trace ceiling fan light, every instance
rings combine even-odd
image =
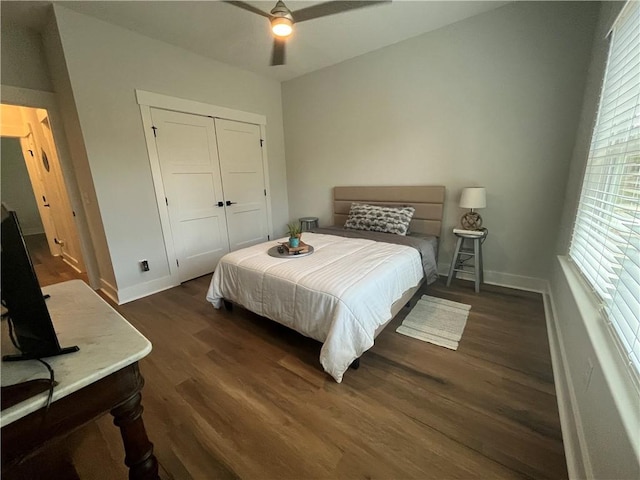
[[[271,20],[271,26],[273,34],[279,37],[287,37],[292,34],[293,27],[293,23],[291,19],[284,17],[276,17]]]

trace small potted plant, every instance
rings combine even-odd
[[[301,234],[302,232],[300,223],[295,222],[293,223],[289,223],[288,226],[289,242],[289,246],[296,249],[299,245]]]

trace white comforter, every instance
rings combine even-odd
[[[420,255],[415,248],[362,239],[347,238],[305,232],[304,241],[315,248],[314,253],[308,256],[282,259],[269,256],[267,251],[279,242],[272,241],[229,253],[221,259],[214,273],[206,299],[217,308],[221,307],[223,298],[302,333],[323,343],[320,359],[323,368],[339,383],[351,363],[374,344],[374,335],[377,328],[391,318],[391,306],[408,289],[416,286],[424,275]]]

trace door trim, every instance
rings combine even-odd
[[[267,125],[266,116],[208,104],[197,101],[168,96],[167,95],[136,89],[136,94],[137,104],[179,112],[238,121],[259,125]]]
[[[273,232],[271,206],[271,191],[268,172],[268,163],[266,143],[266,116],[227,108],[136,89],[136,98],[140,108],[143,126],[143,131],[147,147],[163,237],[172,286],[176,286],[181,283],[177,265],[177,257],[174,246],[173,236],[171,231],[168,208],[166,204],[166,193],[164,187],[158,152],[152,128],[151,108],[158,108],[183,113],[255,124],[260,127],[260,135],[263,140],[262,157],[265,186],[267,190],[266,201],[267,228],[269,237],[273,239]]]
[[[172,286],[176,286],[181,284],[177,264],[177,257],[174,246],[174,242],[171,230],[168,208],[166,204],[166,193],[164,187],[160,165],[160,161],[154,136],[152,132],[153,123],[151,115],[151,107],[146,105],[140,105],[144,131],[144,135],[148,151],[152,176],[158,209],[165,248],[167,263]]]
[[[268,160],[267,153],[268,147],[266,131],[266,124],[260,124],[260,136],[262,140],[262,148],[263,170],[264,184],[267,190],[266,193],[266,216],[268,235],[270,239],[274,238],[273,232],[272,217],[271,192],[268,165]]]

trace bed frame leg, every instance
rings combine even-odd
[[[233,303],[225,299],[223,299],[223,303],[226,311],[231,312],[233,311]]]
[[[357,370],[360,366],[360,358],[356,358],[351,364],[349,367],[355,370]]]

